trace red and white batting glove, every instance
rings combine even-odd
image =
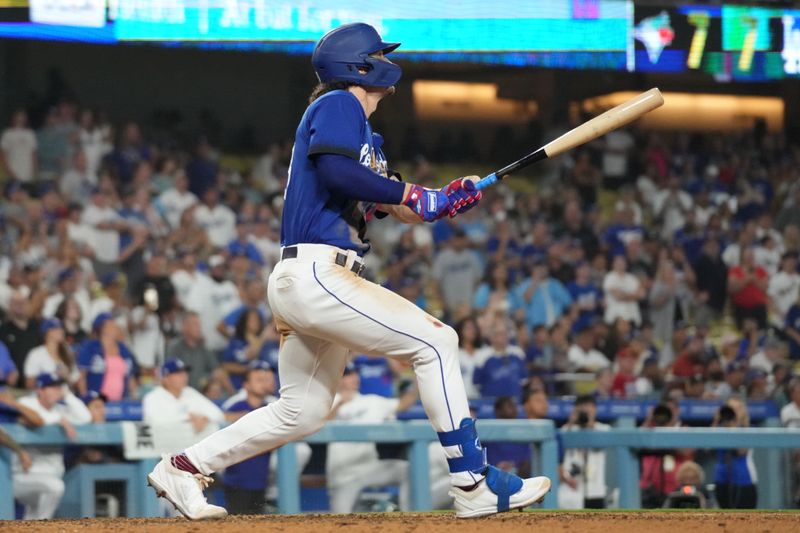
[[[481,191],[477,190],[474,182],[469,178],[457,178],[442,189],[442,192],[447,195],[450,205],[450,209],[449,216],[452,218],[467,211],[476,205],[482,197]]]

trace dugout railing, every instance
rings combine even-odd
[[[737,429],[707,428],[617,428],[603,432],[593,431],[560,432],[560,438],[565,448],[605,448],[611,453],[619,495],[619,508],[636,508],[640,507],[638,450],[680,448],[717,449],[748,448],[764,450],[759,468],[759,507],[780,508],[785,500],[784,486],[789,473],[784,466],[782,450],[800,448],[800,430],[772,427]],[[436,440],[436,434],[426,421],[398,421],[375,425],[331,423],[305,440],[310,443],[351,442],[404,443],[408,445],[411,505],[414,510],[430,510],[428,445]],[[556,508],[558,454],[557,431],[550,420],[480,420],[478,426],[482,441],[525,442],[534,443],[532,454],[534,470],[554,479],[553,488],[543,503],[544,508]],[[0,424],[3,429],[24,446],[109,445],[122,446],[122,431],[119,423],[77,426],[77,439],[68,441],[59,427],[46,427],[33,430],[14,424]],[[293,443],[278,450],[278,468],[277,479],[280,513],[300,513],[300,482]],[[159,508],[152,491],[145,484],[145,477],[157,459],[136,461],[135,478],[129,485],[132,515],[157,516]],[[10,452],[0,449],[0,520],[14,517],[11,483]]]

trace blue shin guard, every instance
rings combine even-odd
[[[467,471],[479,474],[483,474],[487,467],[486,450],[482,447],[477,434],[474,420],[470,418],[466,418],[461,421],[459,429],[448,432],[442,432],[438,433],[439,440],[443,447],[459,446],[462,452],[462,457],[449,458],[447,459],[449,467],[451,473],[465,472]]]

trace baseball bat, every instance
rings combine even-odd
[[[500,169],[484,177],[476,183],[476,188],[480,190],[502,179],[506,176],[533,163],[558,155],[565,151],[590,141],[613,130],[617,129],[633,121],[663,104],[663,97],[658,88],[652,88],[623,103],[612,108],[569,131],[535,151]]]

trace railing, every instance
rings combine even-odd
[[[700,448],[713,449],[752,448],[764,450],[765,460],[760,462],[759,498],[761,507],[780,508],[783,501],[782,482],[787,474],[782,464],[781,449],[800,448],[800,429],[768,428],[731,429],[687,428],[628,429],[614,428],[605,432],[586,431],[560,432],[563,446],[567,448],[606,448],[611,451],[620,493],[619,507],[624,508],[640,507],[638,449]],[[415,510],[427,510],[431,507],[428,456],[428,445],[438,439],[427,421],[408,421],[369,425],[331,423],[305,440],[310,443],[351,442],[406,443],[409,450],[411,507]],[[553,487],[543,503],[544,508],[555,508],[558,485],[556,432],[552,421],[514,420],[479,420],[478,427],[482,442],[528,442],[537,444],[532,454],[534,470],[553,479]],[[18,425],[1,425],[12,437],[25,446],[106,445],[122,446],[122,430],[118,423],[77,427],[77,439],[69,442],[57,426],[30,430]],[[300,492],[294,444],[289,444],[278,450],[277,482],[279,493],[279,508],[282,513],[300,513]],[[136,491],[137,512],[143,516],[155,516],[158,512],[158,505],[152,491],[145,484],[145,477],[157,460],[137,461],[138,481],[130,488]],[[13,518],[10,460],[9,450],[0,450],[0,519]]]

